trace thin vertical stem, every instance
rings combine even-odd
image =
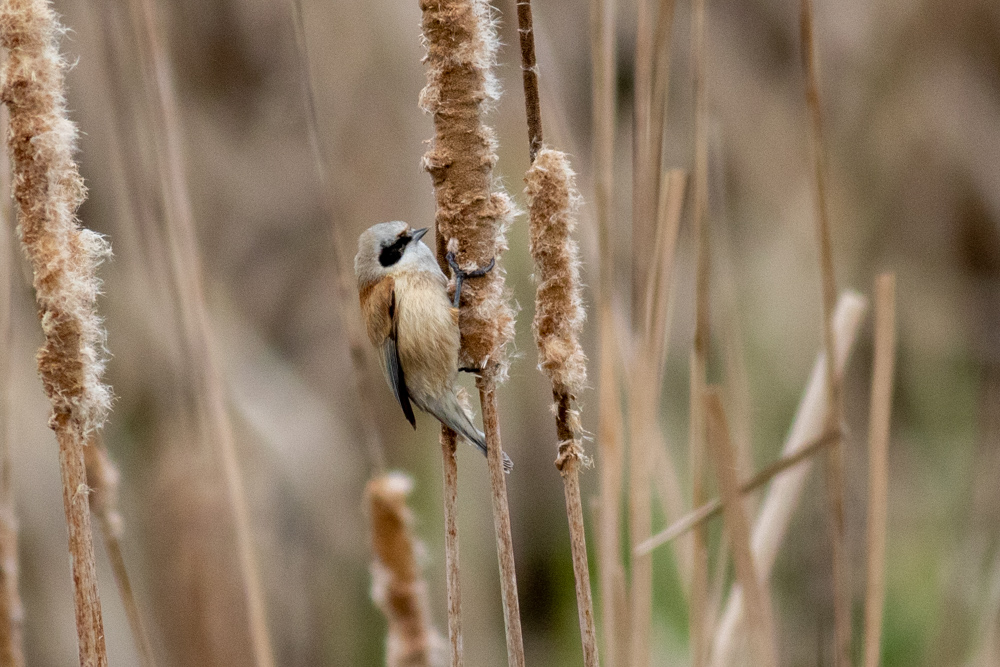
[[[826,192],[826,173],[821,106],[817,69],[817,57],[813,35],[812,0],[801,0],[801,31],[802,55],[805,72],[805,93],[810,119],[811,139],[816,195],[817,219],[817,239],[822,277],[823,325],[823,336],[827,362],[827,389],[830,408],[827,415],[827,429],[832,432],[839,430],[843,417],[843,408],[840,382],[833,365],[835,342],[833,330],[833,315],[836,304],[836,284],[832,254],[832,244]],[[843,454],[841,444],[837,443],[828,451],[827,476],[828,507],[832,545],[832,574],[834,609],[836,664],[840,667],[849,667],[851,643],[850,590],[847,580],[848,569],[845,539]]]
[[[874,356],[869,421],[869,489],[867,535],[868,548],[866,590],[864,667],[875,667],[879,665],[883,610],[885,597],[885,564],[888,480],[888,453],[896,339],[895,328],[895,274],[887,273],[879,276],[876,283],[875,307]]]
[[[483,414],[483,421],[488,451],[487,456],[491,482],[491,496],[497,545],[507,643],[508,663],[510,667],[524,667],[525,663],[516,579],[512,537],[506,487],[506,477],[503,466],[495,381],[490,372],[477,378]]]
[[[708,223],[707,107],[706,96],[705,29],[706,15],[705,0],[694,0],[692,35],[693,78],[695,103],[694,191],[693,232],[697,247],[696,260],[696,306],[694,339],[690,369],[689,457],[692,482],[692,500],[695,507],[702,505],[706,500],[705,479],[706,416],[704,410],[704,395],[707,378],[707,359],[710,336],[709,327],[709,298],[710,256]],[[701,526],[693,531],[693,545],[690,622],[690,635],[692,663],[695,667],[703,667],[707,660],[707,562],[708,554],[705,528]]]
[[[442,424],[440,438],[443,459],[444,513],[446,563],[447,602],[450,666],[460,667],[464,664],[461,621],[461,594],[459,560],[459,538],[457,518],[457,494],[458,474],[456,456],[457,435]]]
[[[536,156],[542,145],[543,140],[538,81],[538,73],[535,52],[532,10],[530,0],[517,0],[517,11],[522,67],[523,83],[529,140],[529,154],[530,162],[534,162]]]
[[[556,463],[564,482],[564,491],[571,543],[571,549],[580,628],[585,667],[599,667],[599,659],[585,534],[582,502],[579,482],[580,452],[575,434],[571,426],[571,395],[564,387],[553,390],[553,395],[557,410],[556,420],[558,437],[561,444],[559,456]]]
[[[597,316],[599,347],[598,380],[599,406],[597,438],[600,465],[599,496],[598,566],[605,664],[610,667],[627,667],[627,642],[621,639],[622,632],[627,631],[627,610],[624,604],[624,576],[620,539],[620,502],[623,462],[622,421],[612,305],[615,287],[613,207],[614,187],[614,147],[616,124],[615,83],[616,56],[615,49],[615,0],[591,0],[592,91],[593,167],[595,178],[595,207],[599,240],[600,280],[597,298]]]

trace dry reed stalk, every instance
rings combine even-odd
[[[753,556],[760,570],[761,578],[769,577],[793,512],[796,507],[811,466],[808,461],[775,478],[760,509],[753,531]],[[790,456],[829,434],[827,427],[828,402],[825,352],[822,352],[814,365],[806,390],[800,403],[782,451],[783,456]],[[729,596],[715,634],[712,652],[712,666],[719,667],[732,664],[744,618],[742,595],[739,587],[735,587]],[[837,343],[835,361],[836,372],[842,374],[867,305],[863,297],[853,292],[844,292],[835,311],[834,322]]]
[[[597,440],[599,451],[599,490],[598,571],[604,646],[604,663],[609,667],[627,667],[627,640],[620,637],[628,628],[625,601],[625,571],[622,559],[619,510],[624,461],[618,358],[612,308],[616,282],[613,259],[615,251],[613,240],[614,152],[616,117],[615,90],[615,0],[591,0],[592,103],[594,192],[600,262],[597,312],[599,359],[598,370],[598,417]]]
[[[660,0],[653,40],[653,53],[654,61],[650,123],[651,127],[650,138],[652,145],[649,159],[652,166],[652,176],[655,186],[655,178],[659,171],[663,159],[664,133],[666,126],[670,68],[670,55],[672,44],[672,34],[675,9],[675,0]],[[653,191],[653,195],[662,200],[662,189]]]
[[[833,371],[833,351],[835,347],[832,318],[836,302],[836,285],[832,255],[832,245],[826,193],[826,173],[820,97],[817,70],[817,56],[813,37],[812,0],[801,0],[801,19],[800,23],[803,61],[806,76],[805,87],[806,99],[810,117],[810,141],[814,164],[817,214],[817,241],[822,279],[823,325],[823,338],[827,361],[827,388],[830,407],[827,416],[827,431],[838,431],[843,418],[843,404],[838,374]],[[849,574],[845,541],[843,452],[839,443],[829,450],[826,470],[829,515],[832,548],[831,553],[835,635],[835,662],[840,667],[849,667],[851,659],[851,599],[848,578]]]
[[[496,383],[506,377],[508,362],[504,348],[513,337],[514,319],[498,257],[506,248],[505,231],[512,217],[512,204],[503,189],[494,188],[492,170],[496,160],[494,131],[482,121],[488,105],[500,95],[492,69],[498,44],[488,2],[484,0],[421,0],[423,38],[426,46],[427,84],[419,97],[422,108],[433,115],[436,137],[423,159],[424,168],[430,173],[435,189],[437,254],[443,270],[449,270],[445,255],[452,251],[459,265],[466,270],[484,267],[496,259],[497,265],[483,277],[466,282],[462,291],[459,322],[461,334],[460,367],[481,369],[476,384],[480,394],[491,481],[491,494],[499,562],[509,665],[523,667],[524,655],[509,514],[496,400]]]
[[[599,565],[599,588],[602,602],[601,607],[604,628],[605,664],[610,667],[628,665],[629,631],[629,612],[625,570],[621,541],[621,500],[624,471],[624,445],[622,437],[624,427],[619,380],[620,366],[620,354],[616,344],[617,337],[610,313],[606,313],[599,321],[600,358],[598,391],[600,397],[598,431],[597,436],[600,454],[598,559]]]
[[[867,534],[868,547],[866,589],[864,667],[875,667],[879,666],[882,619],[885,596],[885,560],[887,515],[888,451],[896,340],[895,327],[895,274],[887,273],[879,276],[876,282],[875,301],[874,359],[873,364],[869,424],[869,492]]]
[[[632,158],[632,230],[631,249],[632,319],[634,327],[641,325],[641,315],[642,297],[650,275],[651,254],[649,244],[655,233],[656,191],[659,180],[659,164],[653,164],[653,156],[659,154],[653,147],[651,124],[653,84],[654,34],[653,0],[637,0],[636,37],[633,73],[635,85],[633,91]]]
[[[518,22],[520,50],[521,50],[523,84],[529,141],[529,161],[533,164],[538,153],[542,148],[543,140],[538,81],[538,70],[535,54],[533,20],[530,0],[516,0]]]
[[[534,262],[538,284],[533,328],[539,353],[539,368],[551,380],[557,433],[559,441],[556,463],[563,480],[571,543],[580,630],[586,667],[597,667],[599,662],[579,479],[579,466],[588,464],[580,440],[579,410],[573,404],[586,383],[586,358],[578,340],[585,316],[581,295],[579,248],[572,236],[577,224],[576,215],[580,199],[575,183],[575,176],[564,153],[543,147],[536,155],[526,177],[530,225],[530,249]]]
[[[93,437],[84,453],[88,484],[93,492],[92,508],[100,525],[106,550],[119,591],[121,599],[141,663],[145,667],[155,667],[155,661],[151,643],[136,602],[121,546],[121,537],[123,530],[123,521],[118,508],[118,492],[120,475],[116,465],[112,461],[100,437]]]
[[[428,667],[444,664],[443,641],[430,623],[427,590],[418,561],[420,546],[411,533],[412,516],[406,502],[413,486],[412,479],[399,473],[390,473],[371,480],[366,487],[366,498],[370,515],[372,543],[374,558],[372,565],[372,597],[383,612],[388,622],[387,656],[386,663],[388,667]]]
[[[664,175],[663,197],[659,203],[649,275],[641,303],[639,340],[630,363],[629,399],[628,404],[630,435],[629,533],[632,547],[648,539],[651,533],[652,507],[652,474],[653,448],[659,439],[658,407],[661,398],[662,370],[665,365],[667,319],[673,265],[686,177],[682,170],[674,170]],[[631,656],[633,665],[648,665],[650,658],[650,632],[652,617],[652,560],[647,558],[633,559],[630,593]],[[669,452],[661,447],[661,454],[665,464],[663,473],[675,479],[668,481],[668,487],[677,487],[676,474]]]
[[[13,171],[13,193],[19,207],[19,229],[22,245],[31,265],[45,343],[36,356],[43,387],[53,407],[49,424],[58,439],[64,505],[68,527],[80,661],[82,665],[107,665],[107,659],[93,548],[83,451],[89,435],[101,426],[110,403],[110,391],[101,381],[104,365],[104,332],[94,307],[100,284],[96,276],[97,265],[111,252],[103,237],[81,226],[75,215],[86,191],[73,158],[77,130],[67,117],[63,88],[64,62],[58,51],[57,38],[63,32],[46,0],[7,0],[0,8],[0,43],[9,51],[0,94],[9,111],[8,143]]]
[[[448,624],[450,667],[460,667],[464,664],[461,622],[461,594],[459,560],[459,539],[457,519],[457,478],[458,474],[456,456],[457,436],[454,431],[442,426],[440,433],[440,443],[442,447],[446,570]]]
[[[157,165],[162,183],[162,193],[175,290],[179,298],[187,351],[190,356],[189,372],[196,389],[200,438],[213,448],[221,468],[236,537],[239,566],[248,620],[248,629],[255,665],[259,667],[272,667],[275,663],[268,629],[263,590],[253,548],[249,512],[218,360],[215,350],[207,310],[193,214],[184,173],[179,114],[168,63],[158,24],[156,8],[152,0],[131,0],[130,5],[134,29],[139,43],[149,104],[154,120]]]
[[[18,523],[15,509],[10,451],[11,383],[9,352],[12,348],[12,255],[8,233],[10,179],[9,164],[5,156],[0,156],[0,665],[7,667],[23,667],[25,663],[23,644],[23,628],[24,612],[19,591]],[[5,117],[1,124],[5,135],[7,125]]]
[[[751,477],[739,487],[739,492],[744,504],[748,501],[747,496],[764,486],[777,476],[809,459],[835,442],[841,434],[824,434],[795,452],[780,458]],[[633,553],[636,557],[646,555],[659,546],[668,543],[690,531],[697,526],[721,514],[725,506],[725,500],[716,498],[687,513],[666,528],[635,547]]]
[[[692,48],[694,95],[694,155],[693,234],[696,241],[696,307],[694,341],[690,363],[689,463],[692,482],[692,501],[695,508],[706,501],[704,462],[706,445],[705,438],[706,421],[704,397],[710,336],[709,325],[709,296],[710,262],[708,216],[707,118],[705,72],[705,0],[694,0],[692,23]],[[707,537],[702,527],[694,529],[692,544],[692,577],[690,603],[690,642],[693,667],[704,667],[708,659],[707,582]]]
[[[736,459],[731,442],[726,418],[719,391],[713,388],[706,393],[708,425],[708,443],[714,460],[724,510],[726,534],[731,548],[737,580],[744,592],[745,610],[749,618],[756,651],[756,665],[777,665],[773,611],[767,589],[762,583],[759,569],[755,563],[750,544],[750,531],[737,474]]]
[[[322,188],[324,212],[330,221],[334,248],[331,254],[335,270],[337,299],[339,318],[349,348],[356,401],[353,412],[357,417],[372,468],[378,472],[385,469],[385,455],[372,404],[360,397],[369,396],[368,379],[377,377],[370,360],[370,350],[357,309],[357,282],[353,267],[352,245],[343,238],[343,225],[335,224],[335,197],[329,177],[330,170],[320,135],[310,63],[301,4],[301,0],[289,0],[299,62],[299,69],[308,136],[318,179]]]

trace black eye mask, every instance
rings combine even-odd
[[[387,267],[393,265],[399,261],[411,239],[409,235],[403,234],[390,245],[382,247],[379,257],[380,266]]]

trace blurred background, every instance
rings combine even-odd
[[[370,556],[362,493],[373,468],[357,418],[359,400],[373,407],[389,466],[413,475],[415,530],[423,542],[434,623],[445,629],[441,471],[436,422],[421,415],[414,434],[379,377],[358,397],[341,312],[358,314],[354,301],[338,306],[334,231],[350,245],[371,224],[398,218],[423,227],[434,221],[433,190],[419,162],[434,128],[416,104],[424,79],[418,2],[301,0],[321,148],[330,171],[325,191],[311,150],[292,7],[286,0],[172,0],[156,7],[177,96],[181,146],[216,353],[236,436],[278,665],[384,665],[385,622],[370,600]],[[828,151],[835,260],[839,285],[869,294],[879,271],[897,271],[899,344],[890,454],[887,596],[883,652],[885,665],[988,665],[1000,660],[1000,208],[1000,5],[992,0],[848,0],[815,6]],[[163,220],[163,204],[135,31],[125,4],[102,0],[56,0],[67,32],[68,105],[81,130],[81,168],[91,192],[80,219],[110,238],[115,257],[102,267],[111,382],[118,396],[103,438],[121,469],[125,554],[161,665],[249,665],[250,656],[231,525],[215,455],[195,438],[192,358],[186,350]],[[713,318],[735,341],[750,400],[747,422],[757,468],[776,457],[821,343],[821,301],[796,2],[714,0],[708,4],[711,218],[715,245]],[[547,381],[537,371],[530,325],[534,295],[525,218],[517,217],[504,261],[520,312],[510,381],[499,390],[503,445],[517,464],[508,482],[528,664],[569,666],[581,662],[567,527]],[[31,665],[73,664],[76,646],[57,453],[33,359],[41,340],[26,263],[10,248],[13,277],[10,409],[28,659]],[[579,232],[587,284],[597,285],[591,160],[589,10],[587,3],[552,0],[534,6],[546,139],[571,154],[585,201]],[[827,530],[820,477],[813,473],[772,577],[783,665],[830,665],[831,615]],[[459,492],[466,665],[506,665],[487,468],[477,451],[461,446]],[[858,623],[863,596],[870,327],[866,323],[846,374],[848,535]],[[494,3],[502,42],[498,70],[505,92],[491,119],[501,141],[497,176],[520,203],[528,160],[513,0]],[[693,323],[693,248],[686,206],[678,256],[663,425],[680,462],[686,453],[687,359]],[[617,248],[627,253],[635,6],[622,2],[618,12]],[[666,164],[692,166],[689,4],[678,3],[673,43]],[[686,664],[687,619],[672,559],[661,549],[654,560],[654,665]],[[111,664],[138,664],[102,546],[97,547]],[[596,431],[596,393],[582,396],[584,426]],[[583,473],[585,503],[596,494],[598,473]],[[597,358],[590,331],[584,347]]]

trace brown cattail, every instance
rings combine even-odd
[[[420,106],[434,117],[436,135],[422,162],[432,176],[436,198],[437,252],[444,271],[449,272],[444,256],[451,250],[462,269],[471,270],[486,266],[508,248],[504,234],[512,219],[513,207],[507,194],[493,183],[492,170],[497,160],[495,133],[480,119],[489,104],[497,99],[500,91],[491,69],[498,44],[488,3],[483,0],[421,0],[423,34],[426,44],[427,83],[420,96]],[[503,350],[514,334],[514,318],[501,267],[497,266],[484,277],[464,283],[460,324],[462,335],[460,366],[487,369],[498,381],[505,376],[508,364]]]
[[[580,199],[575,186],[575,175],[564,152],[542,147],[526,177],[530,222],[530,250],[535,263],[537,281],[536,306],[533,328],[539,352],[539,367],[550,379],[555,387],[562,387],[572,395],[577,395],[586,382],[586,359],[578,339],[585,317],[581,295],[579,249],[572,235],[576,225],[576,212]]]
[[[411,478],[399,473],[391,473],[369,481],[365,491],[370,513],[373,552],[372,575],[372,598],[383,612],[389,624],[386,663],[388,667],[426,667],[445,664],[446,653],[443,640],[430,623],[426,582],[422,579],[418,558],[422,547],[410,532],[411,514],[406,502],[413,485]]]
[[[62,30],[46,0],[6,0],[0,8],[0,43],[9,51],[0,96],[10,111],[8,142],[12,160],[14,196],[18,204],[20,238],[33,270],[35,291],[45,342],[37,355],[40,377],[53,409],[49,425],[57,434],[75,592],[76,616],[81,664],[107,665],[103,626],[97,587],[83,456],[87,436],[102,424],[110,402],[110,391],[101,381],[104,365],[104,332],[94,307],[100,284],[96,276],[96,268],[110,250],[102,236],[80,226],[75,213],[85,196],[85,189],[74,160],[76,129],[67,117],[63,89],[64,62],[58,52],[56,39]]]
[[[578,245],[571,235],[576,226],[576,212],[580,199],[575,186],[575,176],[564,153],[544,147],[537,154],[526,178],[530,223],[530,245],[538,284],[533,328],[539,353],[539,367],[552,381],[559,451],[556,464],[563,477],[575,578],[578,609],[585,666],[595,667],[599,664],[579,481],[579,465],[585,459],[578,435],[580,431],[579,415],[573,403],[586,381],[586,358],[578,340],[585,316],[581,296]]]
[[[497,160],[495,134],[481,119],[489,104],[498,98],[498,89],[492,70],[498,43],[487,0],[421,0],[422,32],[426,47],[427,83],[419,98],[423,109],[434,116],[435,135],[431,148],[423,157],[424,168],[431,174],[436,196],[436,234],[438,261],[448,273],[447,253],[451,253],[464,271],[486,268],[493,260],[498,263],[484,276],[464,283],[459,321],[461,333],[460,367],[482,369],[478,381],[491,482],[491,495],[499,563],[509,665],[523,667],[524,659],[512,540],[497,407],[496,384],[506,376],[508,365],[505,350],[514,333],[514,316],[498,256],[507,248],[505,233],[514,212],[508,195],[493,183],[492,170]],[[462,665],[460,634],[456,636],[457,586],[449,580],[449,596],[455,604],[449,604],[453,667]],[[449,562],[457,562],[457,540],[449,538]],[[445,447],[446,485],[450,481],[448,451]],[[456,495],[446,487],[446,514],[451,511],[447,504]]]

